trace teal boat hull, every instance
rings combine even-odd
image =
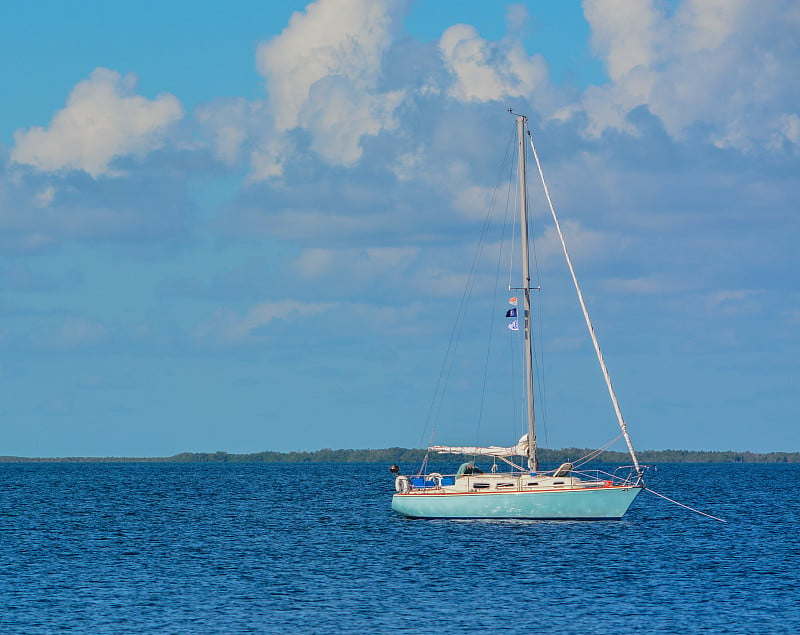
[[[405,516],[413,518],[511,519],[570,520],[616,520],[622,517],[644,487],[639,485],[608,487],[593,489],[573,489],[557,491],[487,492],[444,493],[440,492],[411,492],[394,494],[391,509]]]

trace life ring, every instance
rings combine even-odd
[[[398,475],[395,480],[395,488],[398,493],[407,493],[410,489],[410,485],[408,477],[403,475]]]
[[[442,475],[439,473],[434,472],[427,475],[426,479],[429,480],[434,480],[435,482],[435,487],[440,488],[442,484]]]

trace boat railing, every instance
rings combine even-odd
[[[613,474],[615,480],[621,480],[623,485],[638,485],[643,483],[643,475],[647,468],[647,466],[639,465],[625,465],[616,468]]]
[[[442,474],[434,472],[426,475],[417,475],[410,477],[411,485],[412,489],[437,489],[444,485],[445,486],[455,484],[456,474]]]
[[[612,473],[601,469],[574,471],[574,474],[592,480],[606,481],[613,486],[630,486],[637,485],[641,480],[641,473],[647,467],[639,465],[640,471],[638,471],[634,465],[618,466]]]

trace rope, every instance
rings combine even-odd
[[[562,248],[577,294],[578,298],[585,320],[610,396],[614,410],[616,414],[621,431],[624,437],[636,471],[640,473],[639,464],[628,433],[626,423],[623,418],[601,350],[572,264],[560,225],[550,195],[544,176],[538,154],[534,145],[532,136],[529,130],[529,141],[537,167],[545,196],[561,243]]]
[[[493,303],[490,315],[487,342],[484,361],[483,378],[477,421],[477,428],[475,436],[475,446],[480,445],[479,441],[486,397],[489,369],[493,344],[493,338],[495,331],[495,325],[497,321],[497,310]],[[506,241],[506,228],[508,224],[509,207],[508,200],[509,196],[507,191],[506,209],[504,221],[501,226],[501,231],[495,273],[495,281],[492,298],[496,300],[499,296],[500,279]],[[499,194],[500,176],[492,197],[489,215],[493,212]],[[513,247],[510,251],[513,255]]]
[[[720,522],[726,523],[727,521],[704,512],[698,510],[681,503],[672,499],[649,488],[645,488],[645,490],[670,502],[685,508],[696,513],[713,519]]]
[[[462,293],[449,339],[436,382],[430,404],[425,419],[419,445],[421,447],[430,427],[430,437],[426,447],[433,445],[437,426],[444,404],[450,378],[454,365],[466,317],[466,313],[476,281],[481,256],[486,246],[487,237],[496,203],[502,176],[505,171],[505,167],[511,155],[513,135],[509,135],[506,151],[503,161],[503,166],[498,174],[494,192],[488,208],[467,276],[467,280]]]
[[[574,461],[574,467],[577,468],[593,460],[603,453],[624,435],[620,434],[605,445]]]

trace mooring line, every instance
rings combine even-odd
[[[681,503],[672,499],[649,488],[645,488],[645,490],[670,502],[685,508],[689,510],[699,514],[713,519],[720,522],[726,523],[727,521],[704,512],[698,510]]]

